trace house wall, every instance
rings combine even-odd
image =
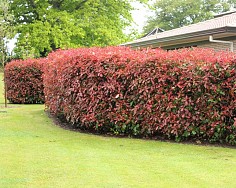
[[[218,43],[212,42],[208,42],[206,43],[197,45],[199,46],[197,47],[204,48],[212,48],[216,50],[217,51],[226,50],[224,51],[229,51],[230,49],[230,45],[228,44]],[[234,44],[234,51],[236,54],[236,40],[232,40],[232,41]]]
[[[217,51],[225,50],[226,51],[230,51],[230,46],[229,44],[219,43],[212,42],[206,41],[198,41],[200,42],[193,43],[177,44],[177,45],[161,47],[166,50],[173,50],[183,48],[193,47],[206,48],[212,48],[216,50]],[[232,41],[234,44],[234,51],[236,54],[236,38],[234,37],[227,37],[229,38],[216,39],[219,40],[228,41]]]

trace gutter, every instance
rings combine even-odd
[[[210,35],[209,38],[209,42],[222,43],[231,45],[230,46],[230,51],[233,52],[234,50],[234,43],[230,41],[214,40],[212,35]]]

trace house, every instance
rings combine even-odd
[[[176,49],[188,47],[193,47],[212,48],[216,50],[227,50],[236,52],[236,11],[232,11],[230,12],[222,13],[209,20],[190,25],[162,32],[161,30],[154,30],[141,38],[121,45],[126,46],[130,46],[134,48],[152,47],[153,48],[161,47],[162,48],[168,50]]]

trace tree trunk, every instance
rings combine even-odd
[[[2,64],[3,68],[4,80],[4,94],[5,104],[5,108],[7,108],[7,86],[6,82],[5,69],[5,59],[4,54],[5,56],[4,52],[5,48],[4,50],[4,43],[3,46],[2,53],[3,51],[2,56]]]
[[[4,71],[4,92],[5,104],[5,108],[7,108],[7,86],[6,82],[5,69],[4,69],[3,73]]]

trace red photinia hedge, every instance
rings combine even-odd
[[[44,79],[46,104],[52,113],[59,115],[63,115],[68,121],[81,128],[103,132],[109,132],[115,134],[151,137],[161,136],[178,140],[193,139],[205,140],[213,142],[226,142],[232,144],[236,144],[236,86],[235,82],[236,78],[236,64],[234,54],[223,52],[214,52],[213,50],[195,49],[186,49],[178,51],[171,51],[167,52],[159,49],[133,50],[122,47],[110,47],[108,48],[102,48],[78,49],[53,52],[49,55],[45,70]]]
[[[7,89],[7,97],[10,102],[15,103],[33,104],[38,103],[44,103],[43,82],[42,78],[43,68],[43,60],[41,59],[29,59],[27,60],[14,60],[8,64],[6,65],[5,70]]]

